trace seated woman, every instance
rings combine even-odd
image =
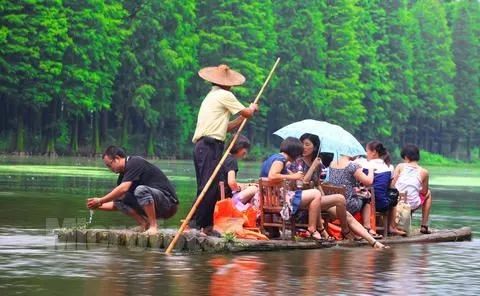
[[[428,227],[428,222],[432,201],[432,196],[429,187],[429,174],[427,170],[421,167],[418,163],[420,159],[420,152],[418,147],[412,144],[408,144],[401,150],[401,156],[405,162],[397,166],[394,173],[393,185],[402,193],[406,193],[407,201],[413,211],[421,207],[422,207],[422,220],[420,232],[424,234],[430,234],[431,232]]]
[[[358,183],[361,183],[366,186],[372,185],[374,176],[373,173],[373,169],[367,168],[369,174],[365,174],[361,166],[353,161],[351,156],[341,155],[338,160],[331,163],[329,169],[329,182],[335,185],[342,185],[346,187],[346,205],[347,211],[353,215],[360,211],[363,219],[363,226],[367,229],[371,229],[370,222],[370,206],[367,205],[370,201],[362,196],[358,195],[355,189]],[[380,238],[376,233],[369,231],[370,234],[378,238]]]
[[[321,182],[322,172],[324,168],[322,161],[319,156],[320,148],[320,141],[317,135],[306,133],[299,138],[303,145],[303,152],[302,156],[288,166],[288,170],[292,172],[297,172],[299,171],[304,173],[304,177],[302,183],[309,184],[312,180],[315,187],[319,186]],[[343,227],[342,229],[347,229],[347,224],[345,204],[345,199],[342,195],[337,194],[324,196],[323,195],[321,205],[322,210],[326,210],[332,207],[335,207],[336,215],[342,223]],[[334,240],[323,227],[324,224],[320,214],[319,219],[319,226],[323,228],[318,230],[323,238],[330,240]]]
[[[373,187],[375,195],[375,203],[376,211],[383,212],[390,210],[388,218],[389,220],[389,226],[388,233],[396,235],[405,235],[406,233],[397,229],[395,221],[396,215],[396,207],[398,200],[387,193],[389,188],[390,188],[393,177],[393,170],[394,170],[388,150],[384,147],[382,143],[378,141],[370,141],[366,146],[367,158],[369,165],[374,171]]]
[[[236,179],[238,171],[238,159],[244,159],[250,148],[250,143],[247,137],[241,135],[232,148],[223,165],[223,174],[222,179],[226,181],[225,194],[226,197],[231,197],[237,209],[241,211],[246,210],[248,207],[247,203],[253,198],[258,191],[258,186],[255,184],[244,184],[238,183]]]
[[[356,234],[367,240],[373,248],[385,248],[385,246],[374,239],[350,214],[346,212],[345,205],[345,199],[340,195],[334,195],[322,197],[320,191],[316,189],[310,189],[306,190],[297,190],[292,201],[293,211],[293,215],[299,208],[308,209],[309,214],[308,221],[309,226],[307,230],[314,239],[321,240],[323,239],[321,235],[317,230],[317,226],[321,223],[321,216],[320,214],[322,207],[328,208],[329,213],[334,219],[338,218],[341,223],[342,233],[343,237],[349,239],[353,238],[350,229]],[[298,139],[289,137],[284,140],[280,147],[280,153],[272,155],[263,163],[260,177],[267,177],[274,180],[285,179],[294,181],[303,179],[305,175],[301,172],[289,173],[286,168],[287,162],[294,162],[298,157],[302,155],[304,149],[302,143]]]
[[[287,162],[294,162],[298,157],[302,155],[303,149],[302,143],[297,139],[292,137],[288,137],[280,144],[280,153],[271,155],[262,165],[260,177],[266,177],[272,180],[290,180],[292,181],[303,180],[304,176],[303,172],[289,173],[287,169]],[[321,209],[321,201],[322,197],[320,191],[316,189],[310,189],[306,190],[296,190],[290,202],[292,206],[292,214],[294,215],[299,208],[308,209],[309,218],[308,219],[308,226],[307,230],[311,238],[318,240],[323,240],[322,236],[317,230]]]

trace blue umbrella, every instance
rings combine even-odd
[[[273,133],[283,138],[291,137],[300,138],[305,133],[310,133],[318,136],[321,142],[321,151],[334,153],[336,158],[340,155],[354,156],[365,155],[366,153],[364,148],[354,136],[339,126],[323,121],[319,121],[309,119],[297,122],[296,122],[286,126]]]

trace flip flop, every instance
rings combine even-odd
[[[336,241],[335,237],[329,235],[325,228],[324,228],[320,230],[317,230],[324,239],[329,242],[333,242]],[[324,236],[324,233],[326,233],[326,236]]]
[[[354,240],[355,238],[355,237],[350,229],[346,232],[341,231],[343,232],[341,232],[342,240]]]
[[[307,229],[308,234],[309,234],[308,238],[312,239],[318,242],[323,242],[324,240],[324,239],[321,235],[317,230],[313,231],[313,232]],[[314,237],[314,234],[317,233],[320,235],[320,238],[318,238]]]
[[[370,235],[375,239],[377,240],[378,239],[383,239],[383,235],[378,234],[375,232],[372,233],[371,231],[373,231],[369,228],[365,228]]]
[[[420,232],[420,233],[425,234],[430,234],[433,233],[429,230],[428,225],[421,225]]]

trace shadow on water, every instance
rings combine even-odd
[[[75,248],[58,243],[48,230],[47,219],[52,219],[60,225],[88,219],[88,211],[85,207],[85,197],[103,194],[115,184],[115,176],[96,163],[92,163],[93,170],[86,175],[65,174],[59,169],[58,174],[30,171],[13,172],[0,167],[0,200],[2,204],[0,219],[0,295],[17,294],[53,295],[147,295],[151,294],[174,295],[227,295],[231,294],[248,295],[334,294],[365,295],[379,294],[400,295],[462,294],[479,295],[478,271],[480,267],[480,241],[456,243],[398,245],[387,251],[376,251],[369,248],[272,252],[229,255],[164,256],[161,252],[150,250],[105,247],[101,245]],[[433,186],[434,200],[432,226],[436,228],[452,228],[469,225],[477,236],[480,232],[480,187]],[[185,215],[194,197],[193,171],[189,162],[157,162],[172,177],[182,202],[182,210],[164,225],[176,226]],[[94,213],[94,227],[131,226],[132,222],[118,213]],[[245,179],[255,178],[259,164],[245,164],[242,171]],[[415,214],[414,219],[418,225],[419,214]]]

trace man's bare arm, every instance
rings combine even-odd
[[[100,198],[92,198],[88,199],[87,206],[89,208],[95,208],[103,204],[114,200],[123,197],[126,192],[128,192],[128,191],[131,186],[132,182],[122,182],[121,184],[114,188],[111,192],[104,196]]]
[[[227,129],[228,132],[230,132],[238,128],[241,124],[244,119],[244,117],[242,116],[238,116],[237,118],[229,122]]]
[[[244,109],[239,112],[240,116],[235,119],[234,120],[229,122],[227,129],[228,133],[239,127],[244,119],[247,118],[251,118],[254,114],[255,112],[259,110],[258,105],[259,104],[255,104],[251,103],[249,107]]]

